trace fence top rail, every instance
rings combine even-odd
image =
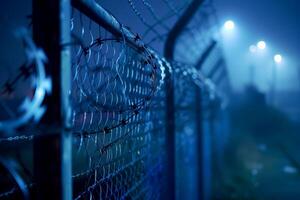
[[[129,29],[124,26],[110,13],[100,5],[94,0],[72,0],[71,2],[73,7],[77,9],[84,14],[100,25],[108,31],[118,38],[122,39],[128,43],[132,47],[137,50],[143,51],[146,50],[153,53],[155,56],[159,57],[154,50],[150,48],[145,46],[138,34],[132,33]],[[208,90],[209,94],[210,94],[218,98],[222,99],[221,95],[217,91],[214,83],[208,78],[203,77],[200,81],[204,87]],[[162,60],[166,67],[171,71],[173,67],[171,63],[163,58],[160,57],[159,59]],[[197,72],[198,76],[203,76],[198,70]],[[196,66],[189,66],[194,69]],[[201,2],[203,1],[198,1]]]
[[[124,39],[127,42],[134,48],[138,50],[142,50],[144,49],[144,45],[140,39],[139,35],[133,33],[124,26],[111,14],[105,9],[98,4],[95,0],[72,0],[72,5],[77,9],[99,24],[110,32],[117,37]]]

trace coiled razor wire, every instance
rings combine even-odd
[[[73,127],[75,138],[74,169],[73,177],[76,190],[74,199],[99,198],[108,199],[143,198],[150,199],[159,197],[162,186],[165,155],[163,148],[165,142],[164,123],[164,94],[161,89],[164,83],[165,69],[163,63],[153,51],[147,49],[137,50],[131,47],[126,43],[124,38],[117,38],[110,34],[86,17],[74,10],[72,21],[72,33],[74,40],[72,65],[73,77],[73,83],[71,95],[73,102]]]
[[[203,66],[197,66],[199,60],[211,42],[218,39],[218,22],[212,0],[205,0],[190,22],[186,24],[180,36],[176,40],[174,52],[174,60],[170,61],[172,68],[172,78],[174,85],[174,95],[175,104],[174,108],[175,116],[175,142],[176,152],[174,152],[176,163],[175,169],[176,173],[176,196],[178,199],[189,198],[189,195],[197,193],[198,189],[195,190],[193,174],[197,173],[198,156],[196,152],[200,153],[197,148],[197,137],[202,137],[196,127],[199,122],[198,116],[195,109],[199,103],[201,108],[201,115],[204,122],[212,111],[210,104],[223,95],[216,87],[212,81],[203,75],[213,67],[218,59],[223,56],[220,48],[218,47],[211,53]],[[145,27],[145,33],[141,36],[146,39],[147,44],[159,48],[161,44],[165,44],[165,41],[169,35],[169,30],[174,26],[177,18],[180,18],[192,1],[183,1],[185,2],[164,0],[167,8],[162,6],[155,10],[155,6],[159,3],[156,1],[150,1],[144,0],[140,1],[134,0],[127,0],[133,12]],[[195,97],[197,92],[201,94],[201,101]],[[142,11],[146,13],[145,9],[149,11],[150,15],[141,15]]]
[[[16,76],[11,79],[7,80],[2,87],[0,105],[3,111],[7,113],[7,118],[0,121],[0,134],[2,137],[10,134],[16,131],[16,129],[23,125],[28,124],[32,118],[37,123],[45,111],[46,107],[42,105],[44,99],[46,94],[51,92],[51,80],[46,76],[44,67],[44,63],[47,62],[47,58],[41,49],[37,48],[25,28],[19,30],[18,34],[23,42],[24,47],[27,59],[25,63],[19,67],[19,72]],[[32,97],[26,97],[23,102],[16,111],[10,107],[5,103],[5,99],[8,96],[13,94],[18,84],[21,84],[22,80],[27,80],[28,78],[32,78],[32,86],[34,91]],[[36,72],[36,76],[31,76],[35,70]]]
[[[51,90],[51,79],[45,74],[44,64],[48,61],[43,51],[34,44],[31,37],[30,31],[24,28],[21,28],[16,31],[16,35],[23,45],[25,57],[25,62],[18,67],[12,68],[16,72],[5,81],[0,89],[0,105],[1,109],[0,132],[0,140],[1,146],[0,150],[1,154],[0,187],[0,199],[29,198],[29,193],[32,189],[34,185],[30,168],[31,162],[27,159],[28,162],[24,163],[21,154],[30,151],[30,146],[33,139],[36,134],[36,131],[21,132],[20,129],[29,130],[27,127],[32,126],[33,122],[36,124],[42,116],[45,111],[46,107],[43,103],[46,94],[50,94]],[[13,101],[14,98],[18,100]]]
[[[128,3],[132,11],[145,27],[145,31],[141,36],[147,44],[155,47],[162,48],[161,44],[164,44],[169,32],[178,18],[180,18],[183,13],[192,1],[176,1],[164,0],[162,4],[156,0],[152,1],[142,0],[143,1],[132,0],[128,0]],[[219,34],[218,25],[218,20],[216,16],[216,12],[212,0],[204,0],[200,8],[195,15],[192,20],[184,29],[183,34],[181,34],[176,43],[175,55],[174,60],[182,62],[187,62],[191,65],[196,65],[196,59],[200,56],[204,49],[212,39],[217,39]],[[161,5],[159,10],[155,9],[155,5]],[[150,13],[147,15],[142,13]]]
[[[189,155],[182,147],[194,143],[194,138],[189,136],[196,134],[191,130],[193,128],[182,125],[192,119],[190,106],[194,104],[194,94],[191,88],[195,86],[207,90],[212,99],[219,94],[212,82],[204,77],[191,63],[185,64],[181,62],[168,62],[146,46],[140,49],[135,49],[129,45],[123,37],[116,37],[78,11],[74,9],[71,20],[72,42],[72,89],[70,93],[73,108],[72,121],[72,130],[74,135],[73,152],[73,165],[74,199],[157,199],[162,198],[162,192],[165,186],[166,158],[165,145],[166,141],[165,126],[165,89],[165,72],[171,73],[175,81],[176,89],[176,104],[181,112],[177,112],[178,126],[180,140],[181,144],[176,145],[178,151],[183,151],[182,154]],[[168,0],[163,1],[169,10],[166,16],[160,17],[149,1],[142,0],[142,4],[151,14],[155,23],[148,23],[133,1],[129,1],[134,12],[147,26],[145,36],[150,32],[154,33],[153,37],[163,41],[166,35],[161,33],[161,29],[169,31],[166,21],[180,15],[189,2],[180,5],[176,5]],[[0,139],[0,143],[31,142],[37,133],[32,134],[16,135]],[[8,197],[17,190],[13,188],[2,195]],[[191,34],[192,27],[186,31]],[[46,86],[43,91],[48,91]],[[30,187],[35,184],[31,182]]]

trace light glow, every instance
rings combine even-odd
[[[282,56],[280,54],[276,54],[274,57],[274,62],[277,63],[281,63],[282,61]]]
[[[251,53],[255,53],[257,51],[257,47],[255,45],[251,45],[249,48],[249,50]]]
[[[235,27],[235,23],[231,20],[229,20],[224,23],[224,28],[227,30],[233,30]]]
[[[266,48],[266,44],[265,41],[259,41],[257,44],[257,48],[262,49],[260,50],[264,50]]]

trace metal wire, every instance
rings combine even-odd
[[[193,109],[195,102],[195,88],[207,91],[209,102],[220,94],[215,85],[200,72],[194,64],[195,59],[203,52],[213,34],[212,27],[216,24],[203,16],[212,16],[209,3],[205,6],[209,11],[199,11],[199,15],[186,29],[176,45],[176,59],[170,63],[145,44],[139,49],[134,48],[127,41],[124,35],[120,36],[114,35],[73,7],[71,21],[72,43],[63,45],[70,45],[72,50],[72,88],[70,92],[70,96],[72,103],[73,161],[73,168],[72,177],[74,185],[73,199],[161,199],[166,185],[165,179],[166,169],[166,152],[165,109],[166,105],[165,77],[166,72],[170,73],[175,82],[176,94],[175,102],[176,108],[176,122],[177,126],[176,155],[185,157],[186,165],[194,165],[193,157],[195,152],[193,148],[187,148],[195,146],[195,113]],[[139,5],[133,0],[128,0],[130,7],[136,16],[141,20],[145,27],[144,37],[150,37],[145,41],[151,46],[157,41],[163,43],[172,25],[168,20],[175,21],[191,1],[186,1],[180,4],[167,0],[162,1],[167,8],[167,12],[162,17],[155,9],[152,1],[142,0]],[[17,75],[5,82],[1,90],[1,95],[9,95],[23,79],[28,79],[35,71],[32,66],[22,65]],[[39,135],[39,131],[33,128],[31,135],[20,132],[13,136],[0,138],[0,143],[13,147],[20,143],[31,145],[33,138]],[[12,196],[18,191],[13,188],[6,191],[0,192],[0,198]],[[151,20],[147,19],[143,9],[138,6],[143,6],[150,14]],[[216,57],[222,56],[220,52],[216,52]],[[30,176],[31,185],[35,184]],[[141,40],[137,33],[136,40]],[[211,60],[208,65],[213,65]]]
[[[141,53],[127,45],[124,38],[117,38],[112,35],[86,17],[74,10],[73,19],[73,32],[75,45],[73,49],[73,88],[71,94],[74,106],[73,117],[73,129],[76,136],[74,149],[78,149],[74,156],[76,160],[87,161],[79,164],[74,163],[74,169],[73,178],[85,182],[84,187],[79,187],[74,196],[75,199],[95,198],[114,198],[118,199],[133,198],[137,195],[147,197],[153,196],[162,188],[153,185],[154,180],[158,183],[164,176],[159,176],[163,170],[162,164],[164,155],[157,152],[163,149],[164,137],[163,121],[161,117],[163,113],[160,109],[164,103],[161,87],[164,82],[164,72],[165,68],[153,53],[145,48]],[[155,164],[161,166],[158,168],[152,168]],[[138,193],[141,186],[144,193]]]

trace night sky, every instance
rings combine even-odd
[[[248,30],[251,31],[254,36],[258,38],[262,38],[270,42],[290,56],[297,58],[300,51],[300,14],[300,1],[296,0],[258,0],[254,1],[236,0],[215,0],[215,4],[217,8],[220,19],[232,18],[237,20],[243,26]]]
[[[238,86],[240,82],[244,83],[247,81],[248,69],[235,59],[236,57],[235,53],[240,54],[247,51],[247,48],[253,43],[255,43],[259,40],[265,40],[270,48],[268,50],[271,55],[277,52],[282,54],[285,60],[285,64],[282,69],[279,69],[278,88],[282,90],[292,90],[299,89],[299,70],[300,66],[298,56],[300,52],[300,23],[299,19],[300,15],[300,1],[294,0],[260,0],[252,1],[230,0],[226,1],[222,0],[215,0],[215,4],[217,9],[220,22],[223,22],[228,19],[235,20],[238,31],[238,36],[231,42],[239,44],[232,44],[235,48],[233,49],[234,53],[226,52],[231,69],[232,81]],[[264,71],[261,66],[258,66],[257,73],[257,82],[262,89],[267,89],[269,84],[265,82],[265,74],[269,74],[270,70]],[[268,60],[271,56],[270,54]]]

